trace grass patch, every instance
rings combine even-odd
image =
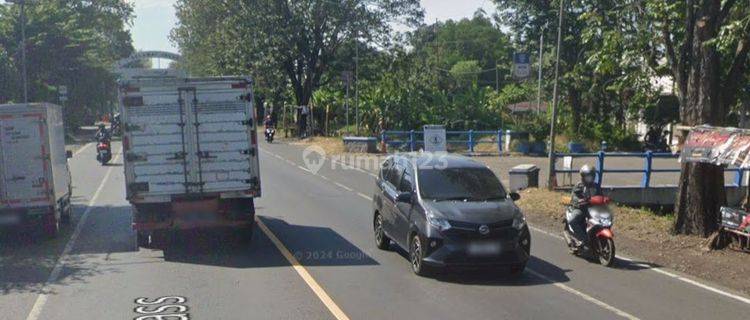
[[[614,229],[637,239],[642,239],[645,237],[668,237],[670,229],[674,220],[674,215],[660,215],[649,209],[645,208],[634,208],[615,204],[611,204],[610,207],[614,215],[615,222]],[[561,192],[551,191],[540,189],[528,189],[521,192],[522,198],[517,203],[520,208],[528,215],[550,219],[554,221],[561,221],[564,215],[565,207],[562,201],[570,198],[570,194]]]

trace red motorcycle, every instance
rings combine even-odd
[[[111,150],[110,141],[109,141],[105,139],[100,139],[97,145],[97,159],[101,164],[103,166],[107,165],[107,164],[112,158],[112,154]]]
[[[602,196],[592,196],[589,202],[588,215],[586,223],[587,244],[582,251],[579,249],[573,237],[573,231],[568,222],[572,219],[572,206],[567,207],[564,223],[565,228],[563,233],[567,244],[572,254],[581,255],[587,254],[596,258],[603,266],[611,267],[615,260],[615,251],[614,236],[611,228],[613,224],[613,215],[609,208],[610,198]]]

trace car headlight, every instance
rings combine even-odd
[[[514,217],[513,223],[512,227],[518,230],[519,230],[523,229],[526,225],[526,220],[524,215],[523,214],[519,214]]]
[[[440,231],[443,231],[451,228],[451,226],[448,220],[446,219],[437,217],[433,215],[428,215],[427,218],[428,222],[431,226],[436,228]]]

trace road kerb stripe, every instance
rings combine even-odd
[[[82,229],[95,203],[109,178],[114,167],[110,166],[96,191],[88,204],[86,209],[77,224],[75,230],[57,261],[50,275],[45,283],[32,308],[26,319],[29,320],[38,320],[47,301],[48,296],[45,289],[49,286],[49,284],[57,281],[61,272],[64,263],[64,259],[69,255],[77,239],[80,235]],[[114,158],[113,162],[117,160],[121,152]]]
[[[668,277],[700,288],[738,301],[746,304],[750,304],[750,299],[747,298],[740,295],[731,293],[683,276],[671,272],[658,267],[645,264],[638,264],[642,267]],[[562,240],[565,239],[561,236],[533,226],[529,226],[531,230]],[[634,262],[635,260],[625,255],[619,255],[618,253],[617,258],[625,261]]]
[[[575,295],[587,301],[614,313],[615,314],[623,318],[633,320],[637,320],[640,319],[628,313],[595,298],[577,290],[556,281],[542,274],[527,268],[526,271],[532,275],[542,279],[549,282],[553,285],[565,291]]]
[[[337,304],[333,300],[318,283],[300,263],[294,256],[275,235],[262,221],[262,220],[256,217],[256,221],[259,227],[263,232],[272,242],[292,266],[297,273],[305,282],[308,286],[316,295],[319,299],[328,309],[335,318],[339,320],[349,320],[349,318]]]

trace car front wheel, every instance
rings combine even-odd
[[[430,271],[429,266],[424,265],[424,248],[420,238],[418,234],[414,234],[410,242],[409,248],[409,256],[411,264],[412,270],[414,273],[420,276],[426,276],[430,275]]]
[[[382,215],[376,213],[374,221],[374,235],[377,248],[383,250],[387,250],[390,245],[390,240],[385,233],[383,225],[383,220]]]

